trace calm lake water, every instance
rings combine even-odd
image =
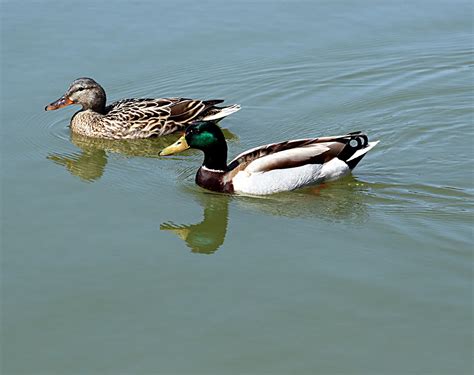
[[[256,1],[118,2],[3,1],[1,5],[2,208],[2,374],[469,374],[472,370],[473,335],[472,284],[473,205],[473,3],[469,1]],[[221,122],[229,141],[230,156],[254,146],[286,139],[338,134],[362,129],[380,143],[348,178],[319,187],[262,198],[232,197],[209,193],[194,185],[194,175],[203,158],[196,150],[170,158],[157,157],[161,148],[177,139],[177,134],[162,139],[128,142],[92,140],[71,135],[68,126],[75,107],[44,113],[44,106],[64,93],[73,78],[90,75],[104,86],[109,98],[185,96],[210,99],[225,98],[227,103],[241,103],[242,110]]]

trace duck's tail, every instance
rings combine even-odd
[[[346,160],[345,161],[351,170],[356,167],[356,166],[362,159],[366,154],[369,151],[380,142],[378,139],[377,141],[369,142],[367,144],[364,148],[360,148],[355,152]]]
[[[201,120],[206,121],[218,121],[225,117],[229,116],[229,115],[238,111],[241,109],[241,105],[236,104],[224,107],[215,107],[211,108]]]

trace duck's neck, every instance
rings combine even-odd
[[[96,112],[101,114],[105,114],[105,103],[104,103],[101,105],[96,106],[89,108]]]
[[[105,92],[102,87],[98,87],[87,97],[80,103],[83,107],[82,110],[91,110],[101,114],[105,114],[106,102],[106,96]]]
[[[211,148],[204,150],[204,155],[205,153],[204,160],[202,166],[210,170],[221,171],[227,171],[227,145],[224,143],[216,145]]]
[[[105,112],[106,102],[105,97],[98,98],[97,99],[91,102],[86,105],[83,105],[83,110],[87,110],[88,109],[101,114],[105,114]]]

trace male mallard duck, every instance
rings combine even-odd
[[[221,129],[212,122],[198,122],[189,126],[182,137],[177,141],[163,150],[160,155],[164,156],[172,154],[191,148],[202,150],[204,154],[204,161],[196,175],[196,183],[201,187],[218,192],[263,195],[292,190],[309,185],[339,178],[347,174],[354,168],[367,152],[379,142],[368,142],[368,137],[360,132],[355,132],[340,136],[325,137],[293,140],[265,145],[251,149],[239,155],[227,165],[227,145]]]
[[[72,83],[67,91],[62,97],[45,107],[46,111],[55,110],[73,104],[82,105],[82,109],[71,118],[71,131],[90,137],[116,139],[135,139],[166,135],[185,128],[192,121],[198,120],[217,121],[239,110],[240,106],[236,105],[217,107],[224,100],[198,100],[182,98],[139,99],[123,99],[106,106],[106,95],[104,90],[97,82],[90,78],[78,78]]]

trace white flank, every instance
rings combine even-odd
[[[333,180],[345,175],[350,172],[347,164],[339,159],[335,158],[324,164],[309,164],[298,167],[285,169],[277,169],[266,172],[250,173],[243,171],[238,172],[233,179],[234,192],[255,195],[264,195],[297,189],[309,185],[322,182],[328,180]]]
[[[229,115],[238,111],[241,109],[241,105],[235,104],[228,107],[226,107],[219,111],[219,112],[209,116],[203,118],[202,120],[207,121],[214,121],[229,116]]]
[[[367,147],[360,149],[353,154],[347,161],[348,162],[361,156],[362,155],[363,155],[369,151],[381,141],[375,141],[373,142],[369,142]]]

